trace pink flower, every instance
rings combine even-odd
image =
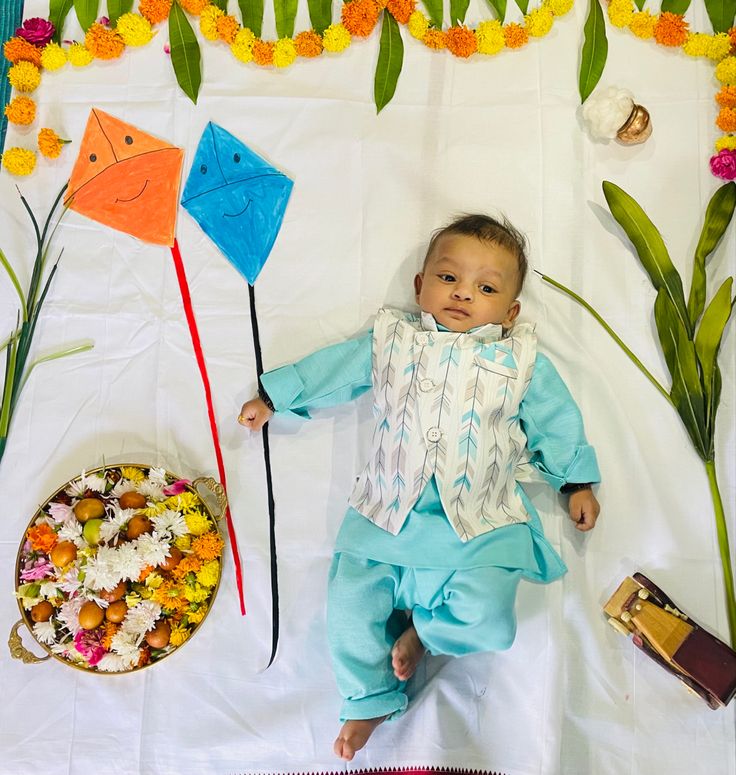
[[[86,658],[91,666],[97,665],[107,651],[101,646],[102,632],[99,628],[91,631],[81,630],[74,635],[74,642],[76,650]]]
[[[722,149],[719,153],[711,157],[710,162],[711,171],[716,176],[725,180],[732,180],[736,179],[736,151],[729,149]]]
[[[169,43],[165,43],[167,44],[164,44],[163,49],[166,54],[170,54],[171,51]]]
[[[185,479],[181,479],[164,488],[163,493],[167,496],[173,496],[178,495],[185,491],[186,486],[190,484],[190,481]]]
[[[105,16],[101,16],[97,21],[97,23],[101,24],[103,26],[109,27],[110,25],[110,20],[109,18]]]
[[[42,557],[27,565],[21,573],[20,577],[22,581],[31,581],[43,579],[55,575],[54,566],[47,557]]]
[[[16,29],[15,35],[24,38],[29,42],[37,46],[42,47],[49,43],[55,34],[55,26],[49,21],[40,17],[35,17],[25,20],[22,27]]]

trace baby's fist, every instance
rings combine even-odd
[[[600,506],[591,489],[587,489],[579,490],[570,494],[568,506],[570,519],[575,522],[576,529],[585,532],[590,530],[595,526],[600,510]]]
[[[273,414],[273,412],[261,398],[255,398],[243,404],[237,420],[240,424],[253,431],[260,431],[264,425],[268,422]]]

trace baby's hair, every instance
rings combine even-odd
[[[435,231],[431,238],[424,261],[423,271],[439,239],[444,236],[454,234],[475,237],[482,241],[492,243],[510,252],[516,259],[518,263],[518,285],[517,294],[521,292],[528,269],[527,248],[527,241],[525,236],[511,224],[504,215],[498,220],[484,214],[463,214],[444,227]]]

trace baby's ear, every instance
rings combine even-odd
[[[417,301],[419,295],[421,291],[423,279],[423,273],[417,273],[414,279],[414,284],[415,294],[417,297]]]
[[[506,329],[511,327],[518,316],[521,309],[521,305],[519,300],[515,300],[510,306],[508,310],[505,318],[502,322],[502,327]]]

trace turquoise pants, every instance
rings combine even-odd
[[[474,653],[508,649],[513,642],[516,629],[514,606],[520,571],[496,567],[482,567],[459,570],[413,568],[376,562],[345,553],[336,553],[329,575],[327,623],[330,647],[338,687],[344,699],[340,721],[397,715],[406,709],[407,701],[403,683],[396,678],[391,667],[391,648],[406,625],[405,610],[411,611],[414,624],[420,639],[429,653],[459,656]]]

